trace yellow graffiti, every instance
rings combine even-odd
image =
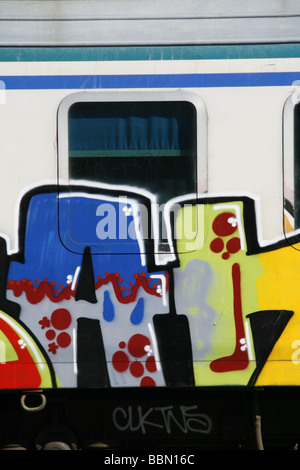
[[[299,267],[300,259],[300,252],[289,246],[284,248],[267,253],[259,255],[259,260],[264,271],[263,275],[258,278],[257,283],[258,303],[261,310],[268,309],[284,309],[293,311],[294,314],[280,337],[276,343],[257,381],[257,385],[300,385],[300,362],[298,362],[297,342],[300,337],[300,271]]]
[[[258,254],[247,254],[246,238],[243,223],[243,202],[230,202],[215,204],[199,204],[180,211],[176,221],[177,230],[189,218],[198,220],[197,230],[194,234],[194,240],[185,240],[183,235],[178,243],[180,267],[176,278],[181,284],[187,306],[182,305],[183,313],[188,315],[193,339],[195,385],[247,385],[257,365],[251,328],[247,315],[261,311],[290,311],[294,312],[285,329],[279,336],[257,376],[255,384],[259,386],[272,385],[300,385],[300,246],[289,246]],[[244,369],[217,371],[212,370],[211,365],[217,358],[231,357],[239,339],[241,350],[247,348],[249,362]],[[232,268],[234,264],[240,266],[240,289],[243,323],[245,338],[237,338],[237,330],[234,317],[234,304]],[[230,221],[237,226],[233,234],[216,235],[212,227],[216,216],[227,211]],[[194,299],[197,291],[201,292],[201,283],[208,279],[207,273],[212,273],[207,292],[202,291],[197,305]],[[234,249],[231,253],[225,250],[232,235],[235,239],[235,243],[240,242],[240,249]],[[199,261],[197,274],[189,268]],[[208,308],[201,308],[202,301]],[[186,249],[187,245],[193,250]]]
[[[256,366],[250,329],[246,315],[259,310],[257,296],[256,281],[264,273],[257,256],[248,256],[245,235],[241,217],[243,206],[241,202],[229,204],[209,205],[199,205],[196,212],[201,215],[202,224],[198,224],[198,240],[202,241],[192,253],[182,249],[179,255],[182,284],[189,288],[192,296],[192,291],[199,290],[200,286],[195,284],[195,279],[186,279],[185,273],[189,264],[194,263],[198,260],[205,263],[213,273],[210,287],[205,300],[215,314],[211,316],[209,328],[204,329],[203,325],[207,322],[207,312],[202,312],[193,305],[186,309],[186,313],[191,313],[190,322],[193,326],[191,334],[196,336],[194,344],[203,349],[204,338],[200,335],[206,335],[209,330],[210,349],[199,359],[194,361],[194,370],[196,385],[243,385],[247,384]],[[244,370],[237,370],[220,373],[213,372],[210,366],[212,361],[225,356],[229,356],[233,353],[237,339],[233,312],[234,308],[232,270],[233,264],[239,264],[241,271],[241,281],[242,313],[246,337],[241,339],[240,348],[248,348],[249,363]],[[228,255],[226,248],[231,235],[221,237],[224,249],[218,252],[212,252],[211,243],[218,237],[211,228],[214,219],[225,210],[230,211],[234,216],[234,221],[237,225],[234,237],[240,239],[241,248],[235,252]],[[177,222],[180,226],[182,222],[181,217],[189,217],[184,207],[178,217]],[[184,246],[184,240],[181,240],[181,246]]]

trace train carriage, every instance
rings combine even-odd
[[[300,8],[296,1],[224,2],[149,2],[93,1],[7,1],[0,1],[0,339],[0,446],[7,449],[16,444],[26,449],[134,449],[291,448],[298,446],[300,365],[299,232]]]

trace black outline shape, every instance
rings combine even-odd
[[[82,259],[82,263],[78,279],[78,283],[75,295],[75,299],[76,301],[80,300],[84,300],[91,303],[97,303],[97,300],[95,292],[95,288],[94,273],[91,255],[89,247],[86,247],[83,254]]]
[[[195,384],[193,368],[193,358],[189,325],[188,319],[186,315],[178,315],[176,311],[174,295],[174,283],[173,272],[169,271],[169,303],[170,313],[166,314],[157,314],[153,316],[153,321],[157,343],[159,351],[159,356],[164,378],[167,387],[172,387],[180,386],[193,387]]]
[[[82,318],[77,319],[78,326],[77,333],[77,365],[78,369],[77,382],[78,388],[106,388],[110,387],[110,384],[106,358],[101,329],[100,321],[96,319]]]
[[[253,340],[256,358],[256,368],[249,380],[248,385],[254,385],[275,345],[295,312],[287,310],[265,310],[251,313],[245,317],[249,318],[253,336]]]
[[[7,314],[17,320],[19,319],[20,310],[20,306],[18,303],[11,301],[7,299],[7,281],[9,266],[9,261],[7,251],[7,247],[5,239],[0,236],[0,310],[2,310]]]

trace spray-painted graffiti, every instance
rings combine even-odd
[[[176,216],[173,224],[166,214],[169,251],[167,256],[158,256],[157,241],[145,234],[140,208],[147,208],[147,224],[152,227],[156,217],[151,208],[151,201],[140,195],[88,187],[58,188],[50,185],[29,191],[23,198],[20,207],[18,251],[8,254],[6,240],[1,237],[0,252],[1,263],[0,284],[0,388],[176,386],[271,384],[300,384],[296,343],[299,339],[298,260],[286,239],[272,245],[264,245],[258,240],[255,201],[247,197],[186,199],[176,203]],[[197,230],[181,230],[188,223],[193,224],[196,219]]]
[[[145,434],[153,429],[159,429],[164,431],[168,434],[172,434],[178,430],[183,434],[191,433],[206,434],[210,434],[212,427],[212,419],[207,415],[200,412],[197,405],[179,405],[181,406],[167,405],[169,406],[151,407],[142,408],[142,406],[132,407],[133,406],[115,408],[112,413],[112,420],[116,429],[123,432],[125,431],[138,432]]]

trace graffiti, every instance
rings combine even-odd
[[[224,372],[232,370],[236,370],[245,369],[248,365],[249,362],[243,321],[241,297],[240,276],[240,268],[239,264],[233,264],[232,269],[233,295],[234,299],[233,301],[234,319],[236,334],[236,342],[235,349],[232,355],[230,356],[214,360],[210,365],[211,369],[216,372]]]
[[[119,350],[114,353],[112,357],[112,364],[114,369],[118,372],[124,372],[129,368],[131,375],[137,378],[141,378],[140,386],[155,386],[155,381],[147,375],[142,377],[145,371],[149,374],[154,373],[159,367],[160,369],[159,363],[153,354],[153,350],[151,348],[151,342],[148,337],[140,334],[135,334],[129,339],[126,353],[124,350],[127,344],[123,341],[119,343]],[[147,358],[144,363],[142,361],[145,355]],[[135,359],[130,359],[130,357]]]
[[[276,383],[298,384],[300,380],[292,367],[299,362],[298,327],[298,266],[288,244],[298,240],[282,240],[268,245],[258,240],[255,201],[248,197],[217,197],[179,198],[166,204],[164,216],[167,253],[158,251],[157,209],[147,195],[96,186],[59,187],[51,185],[34,188],[24,195],[19,208],[19,228],[18,250],[8,253],[6,239],[0,238],[0,330],[1,388],[35,387],[126,387],[240,385],[260,385]],[[149,225],[155,228],[155,237],[147,237]],[[166,409],[162,414],[165,426],[169,419]],[[118,217],[108,219],[107,207]],[[191,424],[186,414],[185,430]],[[147,423],[147,418],[141,420],[140,427]],[[119,410],[117,416],[126,415]]]
[[[182,434],[193,433],[210,434],[212,427],[212,422],[209,416],[199,412],[198,405],[187,406],[183,405],[178,406],[170,405],[171,406],[151,407],[145,409],[141,406],[134,407],[130,406],[126,408],[122,407],[118,407],[113,410],[112,417],[114,426],[120,431],[140,432],[145,435],[149,429],[153,428],[162,429],[166,434],[171,434],[179,430]]]
[[[48,387],[52,385],[54,378],[46,358],[36,342],[34,342],[23,326],[5,314],[0,312],[0,335],[1,341],[0,345],[1,359],[0,367],[1,371],[0,378],[0,387],[4,389],[11,388],[13,384],[15,388],[32,388],[40,386],[41,380]]]
[[[71,322],[71,317],[70,312],[66,309],[57,309],[52,312],[50,320],[46,317],[39,321],[42,329],[47,328],[45,336],[49,341],[56,339],[56,344],[55,342],[49,343],[49,347],[48,351],[55,355],[58,347],[66,348],[70,345],[71,341],[71,337],[68,332],[60,331],[66,329],[70,326]],[[60,333],[57,335],[57,331]]]

